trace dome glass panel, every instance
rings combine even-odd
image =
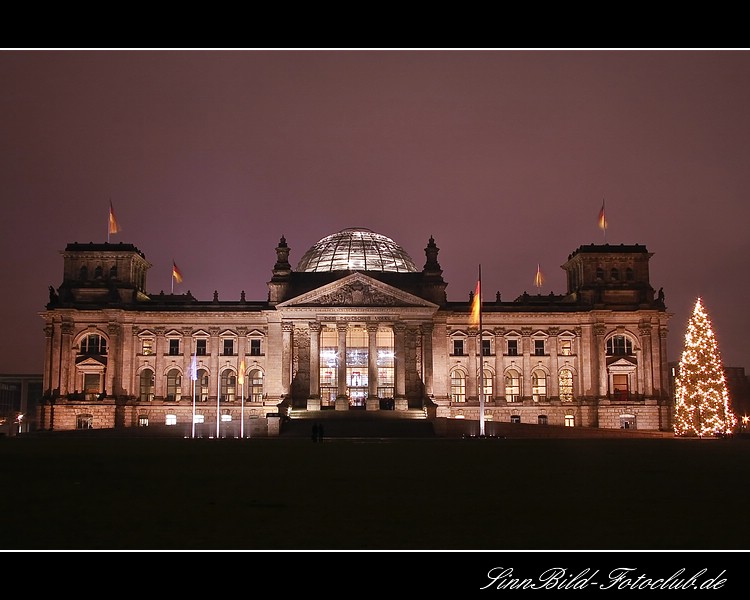
[[[297,267],[297,272],[324,272],[346,270],[404,272],[416,272],[417,270],[411,258],[404,249],[388,237],[363,228],[349,228],[323,238],[309,249],[302,257]]]

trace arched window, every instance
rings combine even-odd
[[[451,400],[454,402],[466,402],[466,381],[464,373],[460,369],[456,369],[451,372]]]
[[[612,268],[611,271],[611,279],[616,281],[619,280],[619,270],[616,268]]]
[[[493,398],[493,375],[491,371],[487,369],[484,369],[482,374],[483,380],[482,382],[483,386],[483,391],[485,400]]]
[[[634,272],[632,268],[628,267],[625,272],[626,274],[626,280],[629,281],[633,281],[634,279]]]
[[[227,402],[232,402],[235,400],[236,390],[236,377],[233,371],[226,369],[221,373],[221,400]]]
[[[573,400],[573,375],[571,369],[562,369],[559,373],[559,393],[561,401],[569,402]]]
[[[596,272],[596,278],[601,280],[602,279],[604,278],[604,271],[602,267],[597,267]]]
[[[101,279],[103,275],[103,270],[102,268],[99,264],[95,269],[94,274],[94,278],[97,279]]]
[[[181,375],[179,370],[175,368],[167,372],[167,401],[180,401],[181,397]]]
[[[197,371],[196,391],[197,399],[202,402],[206,402],[208,400],[209,390],[209,377],[206,369],[201,369]]]
[[[86,265],[84,265],[80,267],[79,275],[81,281],[86,281],[88,278],[88,269]]]
[[[117,269],[116,265],[113,265],[110,269],[109,273],[109,277],[112,279],[116,279],[117,277]]]
[[[154,373],[151,369],[146,369],[141,372],[140,379],[140,401],[152,401],[154,398]]]
[[[252,402],[261,403],[263,399],[263,372],[257,369],[250,372],[249,380],[250,382],[250,401]]]
[[[630,339],[624,335],[618,335],[613,336],[607,340],[606,351],[607,355],[620,356],[629,355],[633,355],[632,343]]]
[[[540,370],[535,370],[532,374],[532,399],[535,401],[546,401],[546,374]]]
[[[520,376],[518,371],[511,369],[505,373],[505,396],[507,402],[516,402],[520,400]]]
[[[103,355],[107,353],[107,345],[106,340],[104,337],[97,334],[90,334],[81,339],[81,354],[89,354],[87,355],[96,354]]]

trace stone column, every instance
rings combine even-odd
[[[659,396],[663,398],[669,396],[669,391],[668,377],[669,371],[667,355],[667,340],[668,328],[662,325],[659,330],[660,345],[659,343],[660,365],[660,385]]]
[[[639,371],[643,372],[643,392],[647,397],[653,395],[653,375],[652,352],[652,328],[650,323],[644,322],[639,325],[640,343],[642,350],[643,364],[638,365]]]
[[[241,402],[246,401],[247,391],[248,391],[247,372],[246,374],[247,368],[246,356],[247,350],[247,327],[241,326],[236,328],[238,335],[236,366],[237,373],[236,396],[237,400]],[[240,373],[241,367],[243,361],[245,361],[245,372]],[[240,384],[240,374],[244,382],[244,385]]]
[[[504,350],[504,328],[495,328],[493,332],[495,336],[495,342],[494,346],[495,350],[495,380],[493,384],[493,391],[495,402],[505,397],[504,382],[503,356]]]
[[[109,343],[104,388],[108,396],[116,397],[121,391],[121,375],[122,371],[121,358],[121,346],[120,325],[113,322],[108,324],[107,328],[109,339]]]
[[[530,338],[532,330],[530,327],[524,327],[521,329],[522,337],[522,377],[522,400],[529,400],[532,398],[531,371],[531,363],[530,352],[531,354]]]
[[[154,393],[155,399],[164,399],[166,395],[166,384],[164,372],[165,356],[167,349],[165,348],[164,327],[154,327],[155,335],[155,341],[154,345],[155,357],[155,388]]]
[[[574,327],[575,338],[572,343],[571,351],[573,355],[573,363],[576,368],[573,377],[573,395],[575,399],[581,401],[585,393],[584,376],[582,366],[585,363],[582,354],[582,327]]]
[[[555,398],[559,399],[559,375],[558,352],[558,343],[559,327],[550,327],[548,331],[549,339],[548,349],[549,347],[550,362],[549,366],[551,379],[547,394],[548,395],[548,399]]]
[[[209,378],[208,395],[208,402],[213,401],[214,405],[218,405],[217,397],[213,394],[220,394],[220,379],[219,368],[220,352],[219,327],[210,327],[209,332],[210,336],[209,340],[210,348],[210,361],[212,377]],[[221,418],[217,414],[216,419]]]
[[[292,336],[295,325],[291,322],[282,322],[282,361],[281,384],[281,389],[283,397],[289,397],[291,386],[291,378],[292,346],[293,341]]]
[[[604,338],[606,331],[606,325],[599,323],[594,326],[595,343],[592,353],[592,364],[597,374],[597,383],[593,393],[599,398],[606,397],[608,389],[608,383],[606,361],[606,348],[604,342]]]
[[[421,328],[423,343],[422,347],[423,357],[422,364],[423,374],[424,392],[427,397],[432,397],[433,393],[433,323],[422,323]]]
[[[346,367],[347,358],[346,351],[346,335],[348,327],[348,323],[344,322],[340,322],[336,324],[338,336],[338,354],[337,377],[338,390],[335,405],[336,410],[349,410],[349,403],[347,394],[346,377],[347,368]]]
[[[478,402],[478,396],[477,358],[478,330],[471,328],[468,331],[467,345],[468,359],[468,368],[466,395],[467,402]]]
[[[61,355],[60,376],[60,395],[65,396],[74,390],[75,382],[75,367],[73,358],[72,337],[75,325],[71,322],[61,322],[61,340],[60,351]]]
[[[379,410],[380,406],[377,390],[378,386],[377,347],[377,333],[379,325],[375,322],[368,322],[366,326],[368,334],[368,396],[366,400],[366,410]]]
[[[194,351],[192,340],[192,329],[186,327],[181,330],[182,338],[181,348],[183,357],[182,380],[181,379],[182,398],[186,400],[189,396],[191,403],[193,390],[192,387],[193,382],[190,375],[190,369],[192,361],[192,354]]]
[[[54,388],[55,374],[57,372],[56,365],[57,361],[55,359],[53,335],[55,330],[53,324],[48,324],[44,326],[45,342],[45,357],[46,367],[43,376],[43,386],[42,390],[44,395],[51,394]]]
[[[308,323],[310,343],[309,395],[307,401],[307,410],[320,410],[321,406],[320,387],[320,337],[321,325],[318,321],[313,321]]]
[[[394,332],[395,368],[395,410],[408,410],[408,401],[405,395],[405,385],[406,379],[405,375],[406,357],[406,345],[405,340],[406,324],[398,322],[393,325]]]

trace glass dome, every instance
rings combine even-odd
[[[403,248],[387,237],[364,228],[348,228],[323,238],[309,249],[302,257],[297,267],[297,272],[323,272],[348,270],[403,272],[416,272],[417,270],[411,258]]]

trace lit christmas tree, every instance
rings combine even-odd
[[[688,325],[675,390],[675,434],[685,436],[711,436],[729,434],[738,422],[729,405],[729,397],[718,346],[710,321],[699,297]]]

